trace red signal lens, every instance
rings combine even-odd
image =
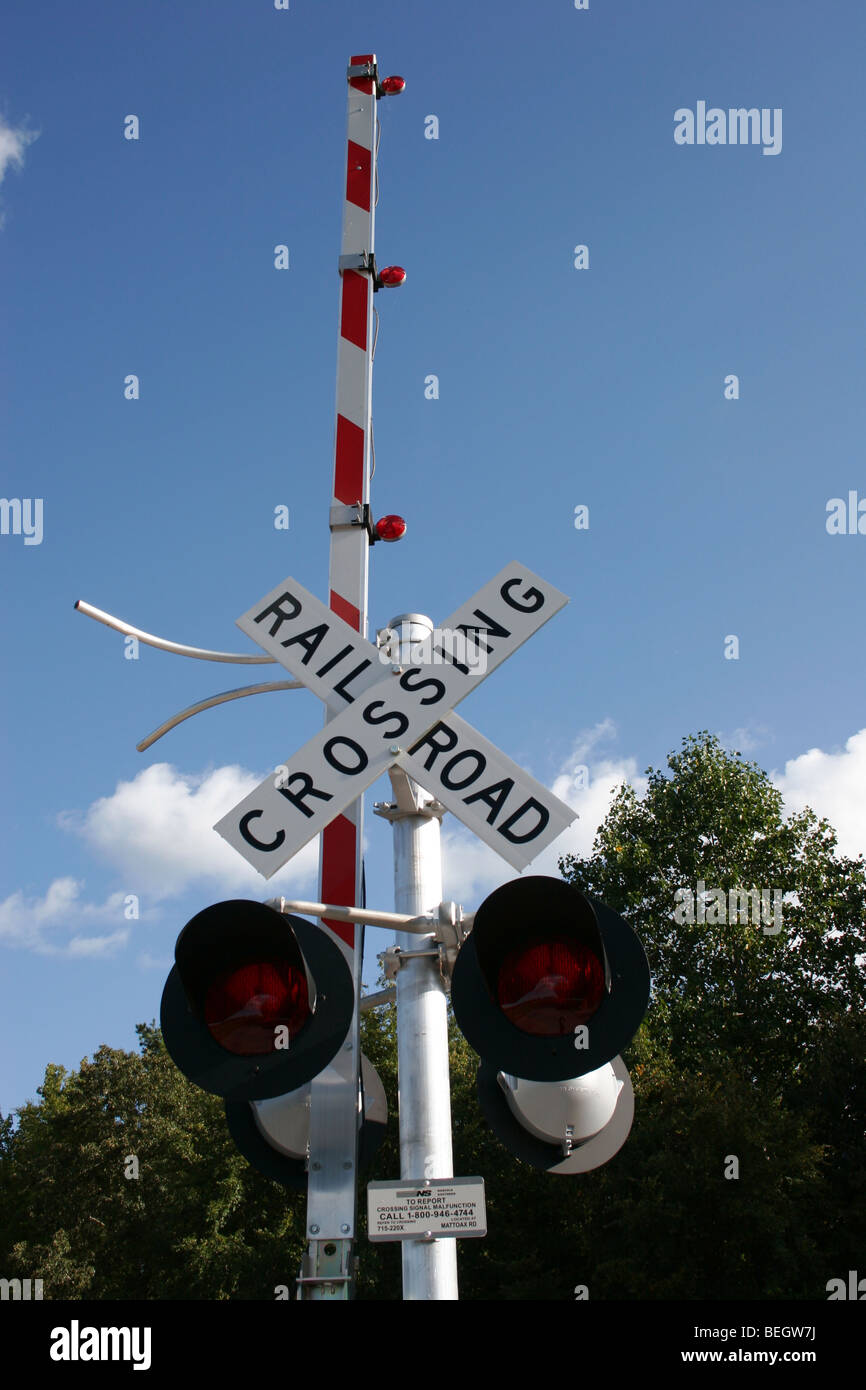
[[[271,1054],[278,1040],[277,1027],[286,1026],[290,1040],[295,1037],[311,1014],[305,971],[286,959],[245,964],[226,971],[217,977],[207,992],[204,1007],[206,1025],[216,1041],[229,1052],[242,1055]]]
[[[602,1000],[605,986],[603,963],[593,949],[564,935],[517,948],[507,955],[500,968],[497,981],[497,1002],[511,1023],[525,1033],[546,1036],[566,1035],[593,1016]]]
[[[399,287],[406,281],[406,271],[402,267],[396,266],[386,266],[378,274],[379,283],[384,287]]]
[[[405,79],[397,75],[384,78],[380,85],[381,92],[385,94],[398,94],[402,93],[406,85]]]
[[[403,518],[394,514],[390,514],[381,518],[376,524],[376,533],[379,539],[390,542],[398,541],[406,534],[407,524]]]

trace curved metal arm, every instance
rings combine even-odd
[[[136,637],[139,641],[159,649],[189,657],[219,662],[242,664],[274,664],[274,658],[267,655],[246,655],[212,651],[173,642],[145,632],[81,600],[77,600],[74,606],[76,610],[122,633]],[[276,688],[286,688],[283,684]]]
[[[302,683],[298,681],[279,681],[259,684],[232,690],[207,698],[183,710],[166,721],[143,740],[136,745],[137,751],[143,752],[169,731],[185,720],[204,710],[225,702],[250,695],[276,690],[303,688]]]
[[[350,906],[288,899],[281,897],[268,900],[266,905],[281,913],[291,913],[296,912],[321,918],[354,923],[365,923],[382,927],[393,926],[403,931],[431,935],[431,929],[438,925],[437,914],[410,915]]]

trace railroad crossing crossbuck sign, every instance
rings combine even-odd
[[[327,704],[331,717],[319,733],[283,765],[279,774],[268,777],[213,828],[268,879],[395,762],[519,871],[574,820],[577,814],[453,712],[452,708],[568,602],[568,597],[516,562],[505,568],[449,618],[439,633],[462,633],[481,659],[468,664],[434,643],[429,660],[408,665],[382,661],[381,651],[292,579],[285,580],[238,620],[238,626]]]

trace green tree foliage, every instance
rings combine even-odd
[[[784,819],[779,794],[764,772],[703,733],[685,739],[681,751],[668,757],[669,776],[649,768],[649,789],[640,801],[631,787],[620,787],[588,859],[567,858],[561,865],[566,879],[623,914],[644,941],[653,976],[653,1005],[630,1053],[638,1105],[633,1137],[614,1163],[593,1178],[596,1193],[617,1185],[606,1230],[624,1241],[619,1286],[628,1297],[644,1250],[646,1283],[662,1297],[823,1297],[826,1280],[854,1266],[864,1235],[863,1131],[866,1114],[866,970],[866,875],[863,861],[837,857],[835,832],[809,810]],[[705,921],[677,921],[677,889],[697,890],[699,880],[709,889],[784,890],[782,923],[733,921],[709,910]],[[718,1181],[726,1153],[739,1157],[739,1178]],[[636,1163],[641,1165],[634,1188],[621,1191]]]
[[[49,1064],[36,1104],[27,1103],[14,1118],[0,1116],[0,1272],[5,1278],[42,1278],[45,1299],[270,1299],[294,1295],[304,1244],[305,1198],[272,1182],[251,1168],[228,1135],[222,1101],[190,1084],[169,1057],[157,1028],[139,1024],[140,1054],[102,1047],[74,1073]],[[394,1118],[397,1094],[395,1012],[393,1006],[362,1017],[362,1047],[383,1079]],[[363,1189],[361,1195],[360,1294],[368,1298],[400,1298],[400,1252],[364,1243]],[[395,1118],[368,1177],[390,1178],[400,1172]]]
[[[685,739],[682,752],[668,757],[671,778],[649,768],[648,793],[639,801],[632,786],[622,785],[597,836],[591,859],[566,858],[560,866],[569,881],[625,915],[643,940],[652,968],[655,1003],[651,1024],[679,1066],[707,1065],[713,1054],[739,1060],[748,1073],[759,1055],[762,1075],[776,1073],[780,1087],[817,1050],[828,1022],[861,1013],[866,1002],[866,976],[862,963],[866,945],[866,879],[862,857],[857,862],[835,856],[836,837],[829,824],[808,810],[784,820],[780,795],[760,768],[724,752],[716,739],[706,733]],[[772,922],[733,923],[708,910],[705,922],[675,921],[677,889],[696,893],[698,882],[729,895],[731,889],[784,892],[781,930]]]
[[[39,1093],[42,1102],[23,1106],[15,1132],[6,1124],[0,1156],[0,1249],[5,1277],[43,1278],[45,1298],[122,1299],[170,1299],[273,1298],[277,1284],[293,1289],[302,1247],[303,1203],[249,1168],[228,1136],[222,1102],[189,1084],[168,1056],[157,1028],[139,1025],[140,1055],[103,1047],[74,1074],[50,1065]]]

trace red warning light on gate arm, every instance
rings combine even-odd
[[[397,75],[384,78],[380,84],[380,93],[389,95],[402,93],[406,85],[405,79]]]
[[[407,528],[407,523],[401,516],[390,514],[383,517],[377,522],[375,527],[377,538],[389,542],[397,541],[405,535]]]
[[[406,279],[406,272],[402,267],[396,266],[386,266],[378,273],[378,284],[382,287],[389,288],[402,286]]]

